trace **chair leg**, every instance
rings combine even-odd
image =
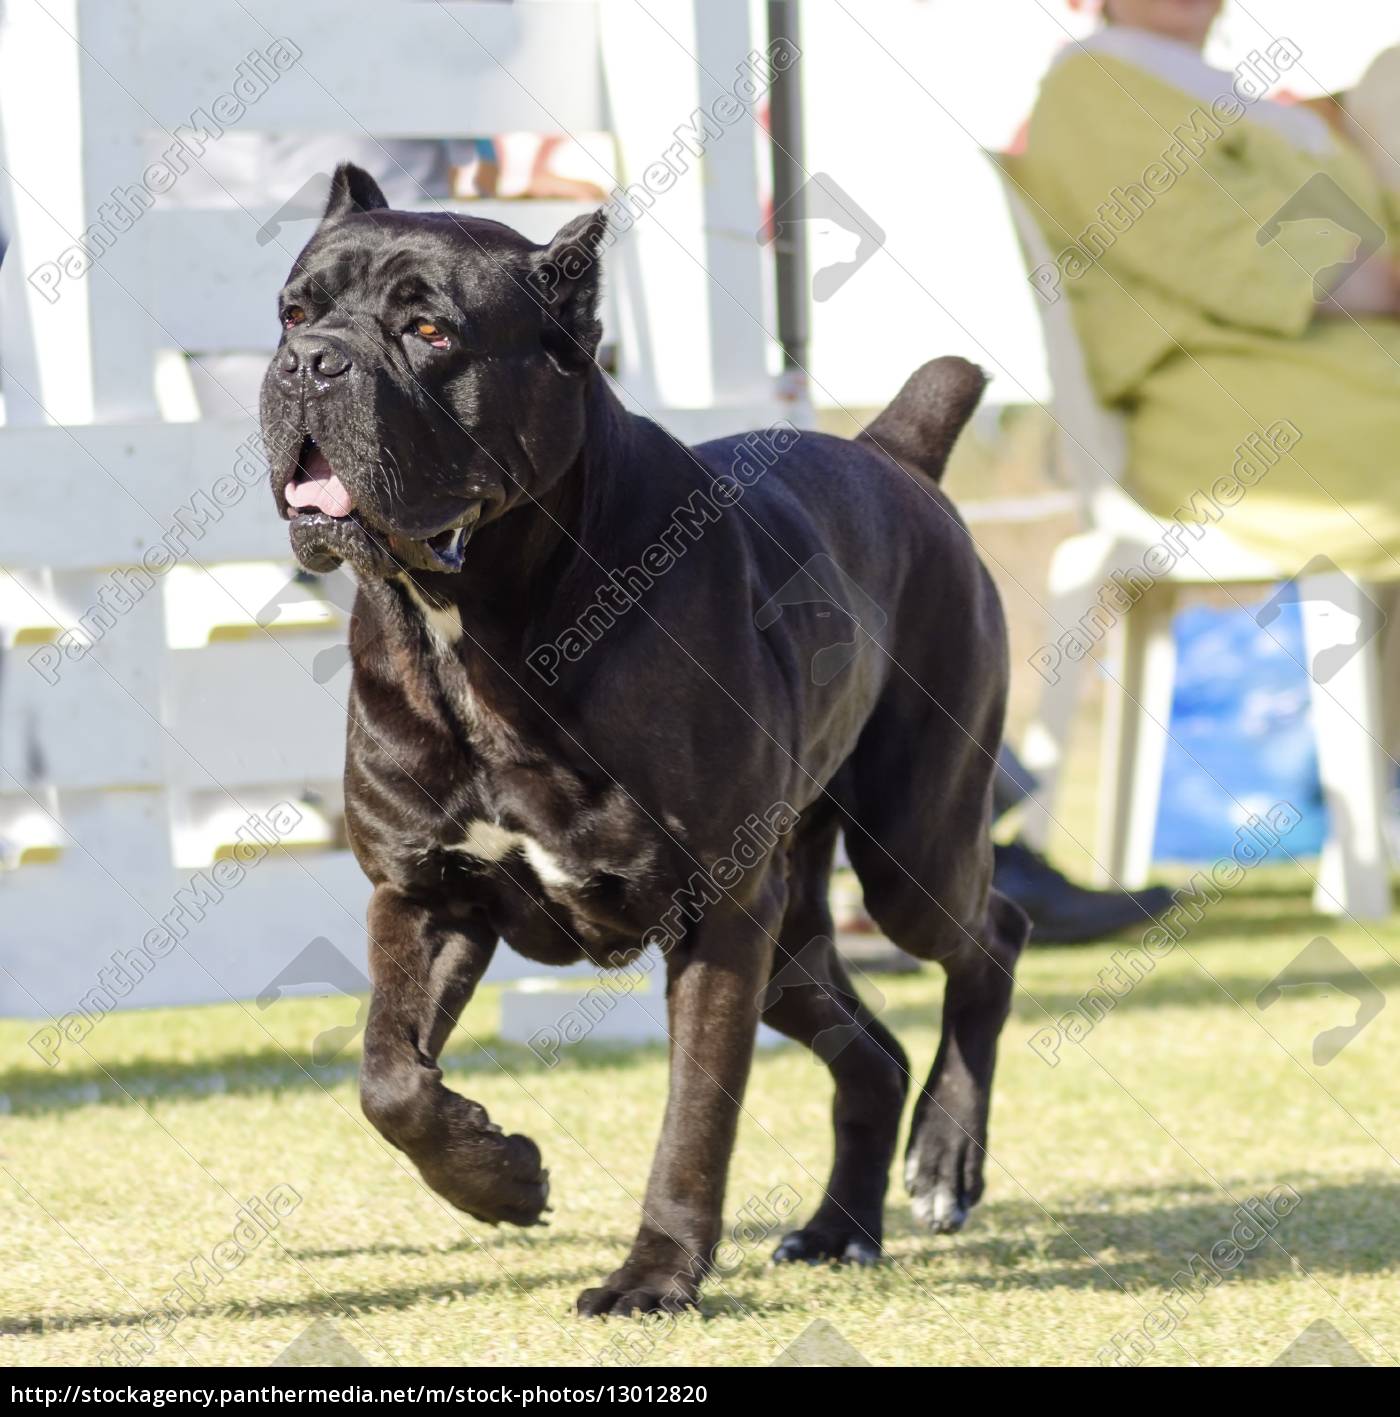
[[[1036,850],[1045,851],[1054,822],[1059,776],[1065,761],[1074,718],[1081,700],[1087,655],[1072,656],[1062,638],[1086,620],[1099,598],[1111,567],[1115,541],[1095,531],[1067,537],[1057,548],[1051,560],[1048,577],[1046,644],[1031,657],[1030,664],[1045,682],[1035,714],[1025,730],[1018,756],[1037,778],[1036,790],[1021,806],[1020,835]]]
[[[1100,834],[1096,859],[1101,884],[1136,890],[1147,884],[1150,872],[1175,673],[1175,647],[1172,635],[1172,612],[1175,594],[1171,585],[1158,585],[1144,595],[1123,622],[1116,636],[1120,653],[1107,688],[1100,789]]]
[[[1390,914],[1391,898],[1384,820],[1386,776],[1381,707],[1381,655],[1379,641],[1370,637],[1350,658],[1337,644],[1337,628],[1355,625],[1363,635],[1373,630],[1374,604],[1348,576],[1339,574],[1307,579],[1300,595],[1306,651],[1312,677],[1311,701],[1322,786],[1331,824],[1319,865],[1313,906],[1321,913],[1374,921]]]
[[[1400,583],[1386,587],[1382,604],[1389,619],[1380,640],[1382,746],[1387,759],[1383,764],[1389,785],[1394,785],[1400,757]]]

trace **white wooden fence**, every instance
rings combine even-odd
[[[284,530],[262,485],[249,390],[231,390],[247,409],[235,418],[196,418],[183,355],[269,350],[275,339],[274,296],[310,225],[286,225],[260,245],[267,204],[190,210],[166,200],[166,175],[150,165],[207,114],[222,131],[484,136],[508,130],[613,134],[619,177],[636,184],[698,111],[718,103],[763,41],[745,0],[651,0],[661,25],[626,0],[427,4],[249,0],[7,0],[0,63],[4,227],[12,242],[0,273],[0,347],[6,420],[0,444],[0,1014],[32,1016],[257,996],[321,937],[359,969],[367,888],[343,843],[339,778],[343,747],[345,591],[309,601],[291,580]],[[655,191],[651,210],[610,254],[609,320],[618,341],[620,383],[634,403],[689,437],[769,422],[782,412],[771,396],[768,300],[752,108],[720,124],[705,153]],[[484,210],[542,239],[581,207],[523,202]],[[247,57],[266,82],[233,86]],[[282,71],[268,56],[276,42],[296,56]],[[86,232],[97,254],[86,263],[71,253]],[[266,853],[251,843],[252,832],[279,838]]]

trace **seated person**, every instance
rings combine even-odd
[[[1358,578],[1379,582],[1400,579],[1400,279],[1396,263],[1400,200],[1325,105],[1314,107],[1268,100],[1206,63],[1201,52],[1220,0],[1105,0],[1102,27],[1081,44],[1067,46],[1044,80],[1028,126],[1025,152],[1007,162],[1056,253],[1057,285],[1071,304],[1099,397],[1129,413],[1129,490],[1151,511],[1167,519],[1232,469],[1242,440],[1287,418],[1300,434],[1295,445],[1224,514],[1223,531],[1291,575],[1321,553]],[[1243,113],[1224,125],[1212,120],[1212,101],[1243,98]]]

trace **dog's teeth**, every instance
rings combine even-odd
[[[455,568],[461,565],[463,558],[465,539],[465,532],[463,528],[457,528],[452,535],[443,554],[443,559]]]

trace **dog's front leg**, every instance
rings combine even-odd
[[[460,1209],[487,1223],[536,1224],[548,1196],[548,1178],[535,1143],[524,1136],[503,1134],[480,1105],[445,1088],[436,1059],[492,957],[495,935],[478,919],[413,899],[381,884],[373,895],[369,915],[372,994],[361,1075],[361,1096],[364,1112],[381,1133],[413,1160],[428,1185]]]
[[[760,999],[769,972],[782,908],[783,888],[776,878],[743,906],[726,899],[717,902],[667,958],[667,993],[670,1042],[669,1095],[660,1137],[645,1195],[641,1225],[626,1262],[598,1287],[585,1290],[578,1299],[578,1313],[591,1316],[673,1310],[693,1305],[719,1238],[727,1173],[755,1041]]]

